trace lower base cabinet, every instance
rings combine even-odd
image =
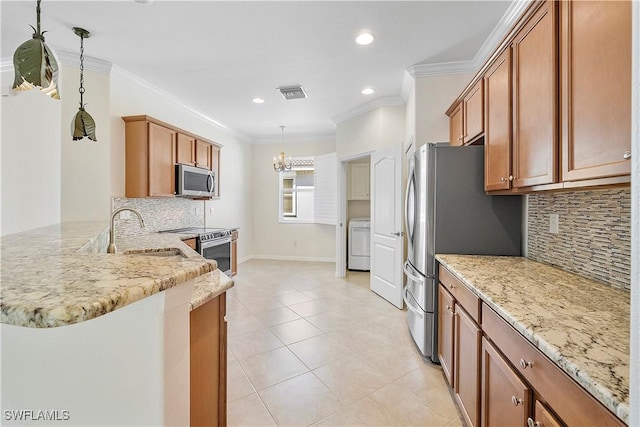
[[[226,411],[227,397],[226,382],[227,360],[227,325],[224,318],[226,313],[226,294],[224,293],[214,299],[191,311],[190,320],[190,426],[226,426]]]
[[[531,390],[518,376],[498,351],[487,339],[482,337],[482,392],[481,396],[482,406],[482,426],[525,426],[529,417],[529,411],[531,400]]]
[[[479,408],[479,386],[480,370],[479,357],[482,334],[481,330],[471,317],[456,302],[455,307],[455,339],[454,348],[455,360],[454,365],[455,369],[454,384],[455,397],[458,402],[466,422],[470,426],[478,426],[480,413]]]

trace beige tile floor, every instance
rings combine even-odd
[[[325,263],[252,260],[240,265],[234,288],[228,292],[227,303],[228,337],[228,425],[233,426],[463,426],[439,366],[431,364],[421,358],[410,337],[405,322],[405,314],[370,291],[368,273],[348,272],[347,278],[335,278],[335,264]]]

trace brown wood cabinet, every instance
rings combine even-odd
[[[557,30],[556,2],[546,1],[518,33],[512,43],[513,67],[513,188],[555,183],[558,179],[557,168],[558,163],[557,122],[557,50],[556,46]]]
[[[479,426],[480,405],[480,349],[482,333],[478,323],[478,315],[479,299],[445,268],[439,267],[439,277],[438,354],[445,376],[455,392],[455,397],[467,425],[472,426]]]
[[[225,319],[226,309],[226,294],[224,293],[190,312],[190,426],[226,426],[226,403],[227,398],[226,381],[227,359],[227,327]]]
[[[480,391],[480,362],[479,358],[482,334],[478,326],[459,304],[455,304],[455,330],[454,334],[455,340],[454,345],[455,363],[454,392],[468,426],[479,426],[480,409],[479,405]]]
[[[175,193],[175,164],[179,163],[206,168],[215,172],[215,197],[220,197],[220,147],[211,142],[148,116],[147,115],[121,117],[125,122],[125,176],[125,196],[132,198],[155,197],[173,197]]]
[[[478,81],[470,91],[463,99],[463,143],[467,144],[471,143],[484,134],[484,91],[482,81]]]
[[[534,407],[534,413],[533,417],[528,418],[527,423],[528,426],[537,427],[563,427],[562,423],[543,403],[536,399]]]
[[[177,139],[177,149],[176,162],[187,165],[194,166],[196,165],[195,146],[195,138],[189,136],[178,132]]]
[[[176,132],[154,123],[145,120],[129,121],[125,120],[126,124],[125,128],[126,142],[125,152],[126,158],[125,166],[126,172],[125,196],[130,198],[141,197],[174,197]]]
[[[447,114],[449,115],[449,126],[450,146],[460,146],[464,144],[463,114],[463,106],[462,102],[458,102]]]
[[[562,1],[560,10],[561,22],[561,35],[562,145],[562,180],[572,181],[630,174],[631,126],[631,5],[632,1]]]
[[[190,239],[186,239],[182,240],[185,244],[191,248],[191,249],[196,250],[196,239],[194,238],[188,238]]]
[[[493,345],[484,337],[482,343],[482,427],[501,426],[526,426],[531,402],[531,391]]]
[[[484,77],[485,115],[485,135],[484,139],[485,149],[485,191],[504,190],[510,189],[513,177],[511,170],[512,124],[512,95],[511,49],[506,49],[487,71]]]

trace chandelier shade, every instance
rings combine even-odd
[[[32,27],[34,31],[32,38],[19,46],[14,53],[13,59],[15,76],[12,88],[17,91],[25,91],[37,88],[47,95],[55,99],[60,99],[58,83],[58,76],[59,70],[57,62],[52,51],[45,43],[44,33],[40,29],[40,4],[41,0],[38,0],[36,9],[37,19],[37,28]]]
[[[290,157],[286,159],[284,151],[279,154],[281,155],[274,157],[273,166],[275,172],[281,172],[290,171],[292,167],[292,162]],[[282,134],[282,143],[284,146],[284,132],[285,126],[280,126]]]

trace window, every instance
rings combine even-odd
[[[279,223],[319,223],[335,225],[336,171],[336,159],[335,152],[324,156],[297,158],[292,158],[292,170],[285,172],[279,172]]]

